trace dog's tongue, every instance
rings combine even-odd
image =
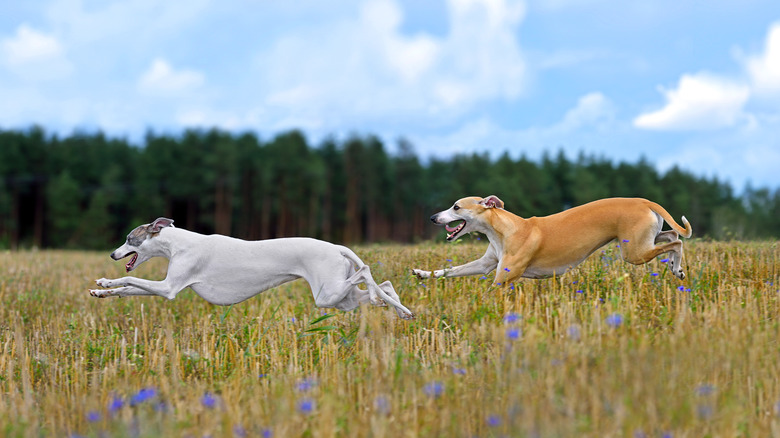
[[[137,259],[138,255],[137,253],[134,253],[131,259],[126,265],[126,272],[129,272],[132,268]]]
[[[445,225],[445,230],[446,228],[447,232],[452,232],[458,229],[462,223],[460,223],[455,226],[456,227],[450,227],[449,225]]]

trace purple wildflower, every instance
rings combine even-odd
[[[314,388],[317,384],[316,380],[310,378],[306,378],[301,381],[297,384],[297,390],[300,392],[306,392]]]
[[[509,272],[510,272],[510,269],[505,267],[504,270],[504,271]]]
[[[374,406],[377,412],[382,413],[380,414],[386,415],[390,413],[390,408],[391,408],[389,400],[384,396],[380,395],[375,398],[374,402]]]
[[[108,409],[109,413],[114,413],[121,409],[124,405],[124,403],[123,399],[119,396],[114,396],[111,400],[108,405]]]
[[[606,317],[605,321],[607,325],[613,328],[616,328],[623,324],[623,317],[621,314],[617,313],[613,313]]]
[[[266,428],[262,430],[261,434],[262,438],[272,438],[273,434],[271,430],[271,429]]]
[[[101,417],[100,413],[96,411],[91,411],[87,413],[86,418],[88,422],[92,423],[100,421]]]
[[[580,325],[574,324],[570,326],[569,326],[567,330],[567,336],[573,340],[578,341],[580,340],[581,336],[581,330],[579,326]]]
[[[500,426],[501,422],[501,418],[499,416],[495,415],[489,415],[487,419],[487,425],[491,427],[495,427]]]
[[[443,394],[444,390],[444,384],[439,381],[434,381],[425,385],[423,389],[424,393],[428,396],[432,398],[439,398]]]
[[[508,324],[515,323],[521,319],[521,317],[518,313],[512,312],[513,313],[508,313],[504,318],[504,322]]]
[[[507,329],[506,334],[507,338],[511,340],[515,340],[519,338],[521,334],[521,330],[518,328],[509,328],[511,329]]]
[[[453,374],[460,375],[465,375],[466,373],[466,369],[464,368],[452,367],[452,370]]]
[[[212,394],[208,392],[205,392],[201,399],[201,402],[203,406],[209,409],[211,409],[215,407],[217,403],[217,398]]]
[[[143,388],[131,398],[130,403],[131,407],[147,401],[155,397],[156,395],[156,389],[152,387]]]
[[[245,428],[244,428],[240,425],[235,425],[233,429],[233,435],[236,437],[243,438],[247,436],[247,432]]]
[[[478,279],[483,280],[487,279],[487,278],[486,276],[482,276]]]
[[[307,415],[312,413],[316,408],[316,404],[314,400],[310,398],[306,398],[298,401],[298,411],[303,414]]]
[[[666,263],[670,260],[667,258],[663,259],[662,260],[661,258],[660,263]]]

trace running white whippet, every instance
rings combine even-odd
[[[439,277],[453,277],[486,274],[497,268],[495,283],[506,285],[521,278],[543,278],[562,274],[578,265],[593,252],[613,240],[618,239],[623,260],[633,264],[643,264],[663,253],[671,253],[669,268],[680,280],[685,277],[682,267],[683,246],[679,236],[690,238],[693,230],[686,218],[681,217],[685,227],[678,225],[665,209],[658,204],[641,198],[611,198],[599,200],[544,217],[522,218],[505,210],[503,201],[492,195],[486,198],[470,197],[460,199],[449,209],[433,215],[431,219],[435,224],[445,226],[448,232],[447,240],[451,241],[470,231],[485,233],[490,242],[484,257],[466,264],[432,272],[414,268],[413,273],[420,278]],[[661,232],[664,220],[674,229]],[[456,227],[449,227],[448,223],[461,221]]]
[[[152,257],[166,257],[169,261],[167,275],[164,281],[153,281],[132,277],[95,280],[100,287],[113,289],[90,290],[91,295],[97,298],[154,295],[172,299],[184,288],[189,287],[208,302],[218,305],[229,305],[241,302],[271,288],[302,277],[309,283],[317,306],[349,311],[366,302],[380,306],[390,303],[402,319],[413,319],[413,313],[402,305],[391,283],[387,281],[377,285],[372,277],[368,266],[349,248],[310,238],[287,238],[247,241],[220,235],[204,235],[174,227],[171,219],[159,218],[152,223],[139,226],[128,235],[126,242],[110,255],[115,261],[133,255],[125,267],[128,273]],[[368,289],[362,290],[357,286],[364,283]]]

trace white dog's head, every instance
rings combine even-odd
[[[497,196],[491,195],[485,198],[475,197],[469,197],[463,198],[455,202],[453,206],[447,210],[435,214],[430,218],[435,224],[444,226],[448,233],[447,240],[451,241],[455,240],[464,234],[473,231],[485,232],[485,227],[480,219],[482,214],[491,209],[498,208],[503,209],[504,203]],[[448,224],[461,221],[461,222],[452,227]]]
[[[125,266],[127,272],[131,271],[146,261],[153,257],[163,255],[157,245],[154,244],[153,238],[157,236],[164,227],[173,227],[173,219],[159,218],[152,223],[139,226],[129,233],[124,244],[111,253],[111,258],[117,261],[132,255],[131,259]]]

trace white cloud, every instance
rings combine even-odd
[[[284,118],[297,117],[302,108],[313,109],[326,117],[352,118],[354,124],[358,120],[395,118],[419,120],[423,118],[440,120],[447,115],[462,114],[480,102],[497,99],[510,100],[517,98],[523,90],[526,67],[517,39],[517,31],[524,14],[522,3],[509,0],[449,0],[448,5],[448,32],[442,36],[420,33],[409,35],[402,31],[403,11],[395,0],[371,0],[364,3],[355,18],[306,29],[296,29],[278,39],[272,48],[259,58],[258,69],[264,77],[258,81],[263,90],[265,104],[275,106]]]
[[[634,124],[637,128],[663,130],[708,130],[733,126],[744,117],[743,108],[750,95],[749,87],[737,82],[720,78],[707,74],[700,73],[694,75],[686,74],[681,77],[676,89],[668,90],[660,89],[666,100],[665,106],[658,110],[642,114],[634,120]]]
[[[758,56],[752,57],[748,59],[745,66],[749,74],[754,90],[758,93],[762,93],[775,94],[780,93],[780,21],[771,26],[766,39],[764,53]]]
[[[151,94],[174,95],[192,91],[200,87],[205,83],[205,79],[202,73],[192,70],[174,70],[168,62],[161,58],[157,58],[152,63],[146,72],[143,73],[138,82],[138,89],[145,93]]]
[[[68,74],[72,70],[72,66],[66,59],[64,46],[56,37],[39,31],[26,24],[21,24],[17,28],[14,36],[3,39],[0,43],[0,61],[19,76],[25,79],[49,79]]]
[[[617,138],[618,134],[622,135],[625,129],[616,118],[615,104],[600,92],[592,92],[580,97],[575,105],[565,113],[559,121],[548,125],[534,126],[516,129],[507,128],[499,125],[489,118],[481,117],[464,124],[458,129],[445,135],[433,135],[411,138],[427,152],[436,155],[448,156],[454,152],[491,151],[520,151],[532,157],[538,157],[544,151],[566,148],[571,154],[583,149],[609,153],[610,156],[618,156],[626,150],[623,138]],[[609,132],[611,136],[605,136],[604,132]]]

